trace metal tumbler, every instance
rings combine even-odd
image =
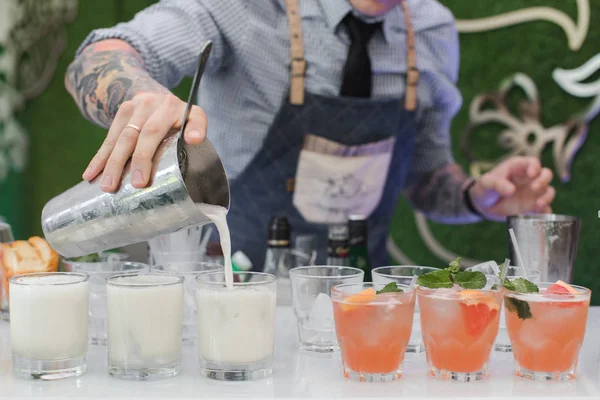
[[[152,182],[148,187],[141,189],[134,188],[130,182],[130,161],[126,166],[119,189],[114,193],[105,193],[100,187],[100,176],[91,182],[83,181],[48,202],[42,212],[42,227],[46,238],[51,246],[64,257],[77,257],[148,240],[184,228],[211,222],[197,207],[197,203],[222,206],[228,209],[230,200],[228,180],[224,168],[216,151],[207,138],[198,146],[186,145],[182,136],[174,133],[163,141],[157,151],[153,161]]]
[[[574,276],[574,267],[577,251],[580,227],[580,221],[577,217],[564,215],[550,214],[538,214],[540,215],[510,216],[507,221],[508,229],[512,228],[514,230],[525,267],[539,270],[541,274],[540,282],[553,282],[561,280],[572,284]],[[517,257],[509,236],[509,259],[517,261]]]

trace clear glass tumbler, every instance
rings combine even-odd
[[[10,324],[13,371],[16,376],[28,379],[53,380],[83,375],[87,369],[88,331],[88,299],[89,295],[88,276],[80,273],[36,273],[11,277],[9,281],[11,318]]]
[[[507,353],[512,352],[512,347],[506,327],[505,309],[502,306],[501,311],[498,335],[494,344],[494,351]],[[539,282],[541,274],[538,270],[528,268],[524,270],[521,266],[509,266],[507,273],[507,278],[511,280],[519,278],[525,278],[534,283]],[[467,270],[479,271],[487,275],[488,279],[492,276],[497,276],[496,274],[491,275],[486,263],[478,266],[467,268]]]
[[[386,285],[367,283],[337,285],[331,290],[334,307],[334,313],[337,336],[341,351],[344,376],[352,380],[367,382],[385,382],[400,379],[405,355],[412,329],[416,296],[414,290],[405,285],[396,284],[403,292],[397,292],[376,294]]]
[[[256,272],[235,272],[233,288],[226,288],[224,272],[209,272],[198,275],[196,279],[197,283],[198,346],[201,374],[212,379],[230,381],[244,381],[265,378],[272,374],[275,328],[276,294],[276,279],[274,275]]]
[[[196,343],[198,335],[197,325],[196,278],[200,273],[223,271],[223,265],[206,262],[190,262],[184,263],[180,262],[178,263],[155,265],[151,267],[152,273],[159,273],[176,274],[184,277],[183,321],[182,340],[182,345],[192,345]]]
[[[384,285],[393,282],[402,285],[410,285],[414,277],[438,270],[438,268],[422,266],[385,266],[372,269],[372,275],[373,283]],[[406,351],[410,353],[420,353],[425,350],[422,339],[419,308],[417,304],[415,307],[415,313],[411,335],[408,347]]]
[[[545,291],[556,284],[550,283],[538,283],[540,293],[518,293],[510,291],[504,291],[504,304],[507,328],[513,348],[515,375],[536,381],[567,381],[575,378],[579,352],[582,346],[586,329],[591,293],[590,289],[570,284],[568,291],[558,294],[554,292],[549,293]]]
[[[118,275],[107,279],[107,316],[108,338],[108,370],[111,375],[122,379],[137,380],[149,380],[173,377],[179,373],[181,363],[183,292],[183,276],[147,273],[141,274]]]
[[[417,287],[417,295],[420,311],[423,341],[430,375],[439,379],[460,381],[465,382],[483,380],[487,376],[490,356],[498,330],[500,313],[500,309],[502,305],[502,290],[474,290],[446,289],[430,289],[422,287]]]
[[[149,265],[141,263],[122,261],[111,261],[105,260],[97,262],[81,262],[66,260],[62,262],[66,271],[83,273],[89,275],[89,289],[90,293],[89,304],[89,334],[90,344],[95,345],[106,345],[107,341],[107,335],[106,322],[107,316],[106,293],[106,279],[116,275],[147,272],[149,271]]]
[[[332,301],[330,296],[331,290],[334,286],[346,283],[362,284],[364,277],[364,272],[357,268],[338,266],[308,266],[291,269],[289,274],[291,282],[292,296],[292,307],[297,319],[297,325],[300,343],[300,347],[305,350],[321,352],[330,352],[340,350],[336,336]]]

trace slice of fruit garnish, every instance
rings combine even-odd
[[[467,333],[472,337],[479,337],[485,330],[491,321],[495,318],[499,311],[499,305],[494,300],[494,298],[488,295],[484,295],[480,292],[475,290],[464,290],[458,293],[460,300],[461,298],[460,305],[463,319]]]
[[[561,280],[558,280],[558,281],[546,289],[545,293],[558,294],[578,294],[578,291],[570,285]]]
[[[571,301],[565,299],[574,299],[574,295],[580,293],[574,288],[568,284],[563,281],[559,280],[545,290],[544,295],[548,297],[553,298],[558,301],[552,302],[553,306],[561,308],[571,308],[581,306],[585,303],[582,301]],[[567,301],[559,301],[562,299]]]
[[[349,311],[356,308],[361,304],[369,303],[377,298],[376,291],[372,288],[368,288],[355,295],[351,296],[344,300],[342,304],[342,311]]]

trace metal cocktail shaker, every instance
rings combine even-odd
[[[198,208],[198,204],[219,205],[229,210],[230,196],[228,179],[218,154],[207,138],[200,145],[192,146],[185,143],[183,134],[192,104],[195,99],[202,74],[213,44],[207,41],[202,50],[180,131],[171,133],[159,146],[153,160],[152,180],[147,188],[141,189],[134,188],[130,182],[130,161],[126,164],[118,191],[114,193],[106,193],[100,189],[100,176],[91,182],[83,181],[48,202],[42,212],[42,227],[49,244],[64,257],[74,257],[81,256],[144,241],[188,227],[206,224],[211,222]]]
[[[580,226],[580,221],[577,217],[553,214],[538,214],[540,215],[516,216],[510,216],[507,221],[508,229],[513,228],[526,267],[539,270],[541,274],[540,281],[545,282],[554,282],[558,280],[562,280],[568,283],[573,283],[574,273],[574,267],[577,251]],[[512,243],[509,238],[509,258],[516,261],[517,257],[513,248]]]

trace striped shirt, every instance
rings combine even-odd
[[[276,114],[284,101],[288,101],[290,52],[288,24],[284,0],[163,0],[137,14],[134,19],[111,28],[95,30],[86,39],[78,51],[93,42],[110,38],[124,39],[141,54],[146,68],[154,79],[169,88],[176,86],[184,77],[193,75],[200,50],[206,40],[213,41],[213,49],[200,90],[199,102],[209,117],[208,136],[220,155],[231,180],[239,175],[259,151]],[[451,120],[461,106],[462,98],[456,86],[459,61],[458,35],[451,12],[435,0],[407,0],[416,37],[417,66],[421,73],[417,89],[419,103],[416,111],[418,130],[408,183],[452,161],[450,133]],[[304,44],[307,63],[306,90],[314,94],[329,96],[339,96],[343,69],[350,44],[349,34],[341,22],[347,13],[353,11],[349,0],[299,0]],[[399,5],[383,16],[383,29],[375,34],[368,45],[373,71],[373,98],[399,98],[404,94],[406,65],[406,33],[404,15]]]

